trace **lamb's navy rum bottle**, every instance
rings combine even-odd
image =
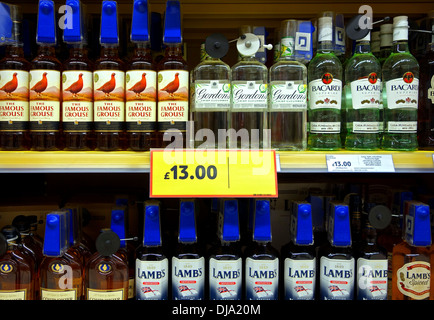
[[[349,211],[348,206],[340,203],[332,202],[330,205],[330,213],[328,223],[328,243],[321,247],[318,252],[319,274],[319,300],[353,300],[354,296],[355,270],[355,261],[351,246],[351,235]]]

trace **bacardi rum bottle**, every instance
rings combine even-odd
[[[345,111],[346,128],[343,129],[347,131],[345,142],[345,148],[349,150],[377,150],[380,146],[379,132],[381,100],[381,66],[377,59],[371,52],[370,45],[370,33],[365,37],[356,41],[356,45],[353,56],[349,59],[345,65],[345,85],[344,89],[345,99]]]
[[[378,58],[381,65],[382,66],[388,57],[389,57],[392,52],[393,32],[393,25],[392,23],[388,23],[386,24],[382,24],[380,27],[380,49],[379,58]]]
[[[416,59],[410,54],[408,43],[408,22],[406,16],[399,16],[394,18],[393,45],[393,51],[384,63],[382,70],[384,87],[383,92],[384,115],[385,121],[385,130],[383,138],[383,148],[387,150],[414,150],[418,149],[417,132],[419,81],[419,65]]]
[[[163,148],[170,146],[174,148],[185,148],[187,145],[187,124],[189,116],[189,76],[188,65],[183,56],[183,44],[181,30],[181,26],[180,5],[179,1],[170,0],[166,2],[165,23],[163,41],[166,47],[164,56],[157,65],[158,76],[158,91],[157,116],[158,126],[157,143],[158,147]]]
[[[331,203],[328,225],[328,243],[318,249],[319,297],[320,300],[354,300],[355,274],[355,260],[353,255],[353,251],[351,247],[351,237],[350,220],[348,206],[340,203]]]
[[[278,61],[269,69],[269,125],[271,137],[271,148],[278,150],[303,150],[307,148],[307,70],[306,66],[295,59],[295,36],[297,29],[297,20],[286,20],[281,23],[281,35],[280,46],[281,50]]]
[[[128,145],[131,150],[138,151],[148,151],[155,146],[157,119],[156,103],[157,97],[157,80],[155,68],[152,57],[150,47],[149,22],[148,23],[149,15],[147,1],[134,0],[132,27],[131,32],[131,40],[135,45],[134,53],[129,63],[128,71],[126,73],[126,128]]]
[[[81,1],[70,0],[65,3],[73,8],[72,23],[72,28],[65,28],[63,36],[64,42],[68,44],[70,48],[70,54],[68,59],[64,63],[62,78],[62,90],[63,94],[62,109],[62,122],[65,145],[65,149],[70,150],[89,150],[93,148],[91,138],[93,122],[93,64],[89,59],[87,53],[87,39],[84,37],[85,27]]]
[[[373,55],[378,59],[379,59],[381,47],[380,46],[381,37],[380,36],[380,31],[372,31],[371,34],[371,50]]]
[[[122,59],[119,58],[118,49],[119,45],[118,28],[117,5],[115,1],[102,1],[102,8],[100,38],[101,50],[99,58],[95,62],[93,75],[94,81],[94,124],[96,139],[96,149],[103,151],[115,151],[125,149],[125,138],[124,134],[125,114],[125,65]]]
[[[152,201],[145,202],[144,215],[143,244],[136,249],[135,278],[136,300],[169,300],[169,279],[170,275],[169,262],[167,255],[163,246],[160,219],[160,206],[158,202]]]
[[[333,23],[332,17],[326,16],[318,18],[318,42],[317,53],[309,64],[308,69],[308,95],[309,99],[308,110],[309,131],[308,142],[308,147],[312,150],[338,150],[341,146],[341,112],[342,90],[342,83],[343,69],[340,61],[336,56],[334,52],[333,39]]]
[[[279,288],[279,253],[272,245],[271,223],[270,210],[270,201],[257,199],[254,204],[253,244],[247,247],[244,253],[245,257],[245,294],[247,300],[278,300]]]
[[[219,243],[210,249],[207,263],[208,267],[208,287],[210,300],[241,300],[243,287],[242,285],[243,273],[243,265],[239,243],[240,237],[238,210],[238,204],[236,199],[230,200],[223,199],[220,208],[220,217],[221,221],[219,233]]]
[[[6,46],[5,55],[0,61],[0,150],[27,150],[29,147],[28,127],[29,123],[29,76],[30,64],[24,57],[23,44],[21,38],[21,21],[20,14],[16,6],[9,6],[11,11],[12,29],[12,37],[6,40]]]
[[[43,151],[49,151],[61,149],[61,104],[61,80],[62,64],[55,56],[56,34],[55,6],[53,1],[45,0],[40,0],[38,10],[37,42],[39,46],[37,56],[31,61],[30,82],[30,113],[29,117],[30,121],[30,129],[32,145],[32,150]]]
[[[282,264],[283,291],[285,300],[313,300],[316,296],[316,257],[314,242],[311,205],[306,202],[294,202],[291,207],[290,222],[290,242],[285,245],[281,248]]]
[[[194,200],[181,200],[180,207],[178,242],[175,249],[175,254],[172,258],[172,298],[175,300],[203,300],[205,296],[205,278],[206,280],[205,259],[203,249],[198,243],[196,221],[195,204]]]

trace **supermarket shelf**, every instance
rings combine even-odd
[[[46,152],[26,151],[12,152],[2,151],[0,155],[0,173],[124,173],[150,173],[150,152],[121,151],[117,152],[102,152],[96,151],[80,152],[64,151]],[[322,151],[307,151],[303,152],[277,152],[278,162],[277,168],[279,173],[305,173],[328,172],[326,155],[392,155],[395,173],[434,173],[433,151],[397,152],[384,151],[368,152],[364,153],[347,151],[326,152]]]

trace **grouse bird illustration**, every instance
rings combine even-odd
[[[73,97],[77,97],[78,93],[83,89],[83,73],[80,73],[77,81],[70,85],[65,91],[71,92],[73,96]]]
[[[109,96],[111,92],[115,89],[116,85],[115,73],[112,73],[111,78],[111,79],[99,88],[96,90],[101,91],[103,91],[105,94],[105,96]]]
[[[47,87],[48,83],[47,76],[47,72],[44,72],[43,75],[42,79],[35,84],[31,89],[31,90],[35,91],[38,95],[42,95],[41,94]]]
[[[168,84],[162,89],[159,91],[165,91],[169,93],[169,95],[173,95],[173,93],[177,91],[179,87],[179,77],[178,79],[179,73],[176,73],[175,75],[175,79]]]
[[[15,91],[18,86],[17,72],[16,74],[16,71],[13,75],[12,80],[8,81],[2,88],[0,88],[1,91],[5,91],[8,96],[9,96]]]
[[[133,86],[128,90],[136,93],[136,96],[140,96],[141,93],[145,90],[147,85],[146,78],[146,73],[143,73],[142,76],[141,80],[139,81]]]

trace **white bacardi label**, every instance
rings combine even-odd
[[[415,261],[403,265],[402,267],[397,270],[396,278],[398,290],[404,295],[411,298],[418,300],[427,299],[430,294],[430,276],[431,270],[430,263],[422,261]]]
[[[335,259],[331,259],[324,256],[320,258],[320,268],[319,272],[320,282],[320,300],[352,300],[354,296],[355,266],[354,258],[347,260]]]
[[[415,78],[411,72],[406,72],[402,78],[397,78],[386,82],[387,107],[388,109],[407,108],[417,109],[418,105],[418,101],[419,79]]]
[[[342,81],[333,77],[333,75],[329,73],[325,73],[321,79],[317,79],[309,82],[309,108],[312,110],[322,108],[341,109],[342,89]]]
[[[367,108],[378,109],[380,108],[381,94],[381,81],[377,79],[377,75],[374,71],[366,78],[365,78],[351,82],[351,89],[352,109],[362,109]]]
[[[29,72],[18,70],[0,70],[0,131],[21,131],[26,129],[27,122],[29,121]]]
[[[209,262],[209,280],[210,300],[240,300],[242,297],[242,259],[240,258],[236,260],[219,260],[211,258]]]
[[[160,261],[141,261],[140,259],[136,259],[136,270],[135,275],[136,281],[135,285],[136,289],[136,300],[168,300],[169,269],[168,259],[166,258]]]
[[[357,296],[358,300],[386,300],[388,291],[388,259],[378,260],[374,260],[359,258],[357,261]]]
[[[279,266],[279,259],[267,260],[259,260],[248,257],[246,260],[246,300],[274,300],[278,299]]]
[[[173,299],[178,300],[200,300],[204,299],[205,273],[205,261],[204,257],[197,259],[179,259],[176,257],[172,257],[172,291]]]
[[[59,71],[51,70],[30,70],[30,92],[29,117],[31,129],[33,131],[55,131],[59,130],[60,118],[60,110],[61,82],[60,78],[61,74]]]
[[[270,109],[287,110],[303,110],[307,109],[307,85],[301,81],[272,81],[271,84]]]
[[[392,133],[416,133],[417,131],[417,121],[387,121],[386,125],[387,127],[387,132]]]
[[[126,73],[126,127],[127,131],[136,132],[148,132],[156,129],[157,113],[156,107],[157,93],[157,72],[150,70],[131,70]]]
[[[194,101],[194,105],[195,109],[211,109],[228,110],[230,107],[230,84],[228,81],[218,80],[213,80],[209,81],[205,80],[197,80],[195,83]]]
[[[340,133],[341,123],[339,122],[316,122],[312,121],[311,123],[310,121],[310,132],[313,133]]]
[[[87,300],[125,300],[125,298],[127,294],[124,289],[103,290],[100,290],[88,288],[87,291]]]
[[[51,289],[41,288],[40,292],[41,298],[41,300],[77,300],[77,290],[75,289],[57,290]]]
[[[316,259],[308,260],[297,260],[286,258],[284,264],[284,291],[286,300],[313,300],[315,296],[316,274]]]
[[[256,109],[265,110],[268,106],[267,102],[268,96],[267,92],[268,92],[267,84],[262,81],[233,81],[232,86],[232,109]]]

